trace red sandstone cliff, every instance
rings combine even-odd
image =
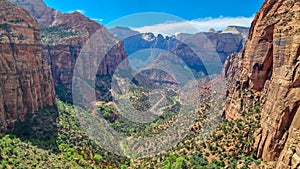
[[[71,99],[71,94],[73,73],[76,62],[81,62],[81,67],[79,72],[86,72],[82,76],[88,77],[92,80],[95,80],[95,77],[89,77],[94,71],[98,71],[98,75],[107,75],[112,74],[122,61],[127,59],[127,55],[124,49],[123,42],[119,40],[109,33],[104,26],[97,23],[77,12],[70,14],[63,14],[57,11],[52,23],[49,28],[44,28],[42,32],[43,50],[43,57],[48,61],[51,66],[55,85],[59,95],[69,100]],[[88,53],[92,54],[86,57],[83,61],[82,55]],[[97,99],[109,99],[105,97],[100,97]],[[103,56],[103,60],[101,60],[99,55]],[[82,60],[78,61],[78,56]],[[85,52],[82,52],[83,48]]]
[[[36,20],[32,18],[26,11],[5,0],[0,0],[0,130],[5,131],[9,131],[13,129],[17,121],[23,121],[28,113],[35,112],[47,106],[51,106],[55,105],[55,95],[50,67],[42,61],[42,50],[39,31],[39,26]]]
[[[256,96],[261,98],[263,106],[261,114],[262,116],[261,124],[262,130],[258,133],[255,144],[258,156],[267,161],[277,161],[277,168],[296,168],[300,166],[300,111],[299,107],[300,103],[300,9],[300,0],[266,0],[259,12],[256,15],[251,27],[248,41],[243,51],[238,54],[230,56],[224,66],[223,74],[230,79],[236,81],[229,87],[228,102],[225,109],[227,119],[234,119],[239,117],[238,112],[244,109],[248,98],[242,98],[240,92],[249,89],[255,92]]]
[[[104,60],[101,64],[98,56],[89,57],[89,60],[84,60],[81,68],[88,69],[92,72],[91,68],[95,69],[95,66],[99,65],[98,70],[98,75],[108,75],[112,73],[121,62],[127,58],[123,43],[115,37],[109,34],[105,27],[77,12],[69,14],[64,14],[58,11],[49,8],[40,0],[26,0],[22,1],[18,0],[10,0],[26,10],[34,17],[38,20],[42,28],[41,31],[41,38],[43,46],[43,57],[48,63],[51,66],[56,92],[59,98],[65,101],[72,102],[72,81],[74,68],[78,58],[80,55],[83,47],[85,51],[89,51],[98,50],[98,55],[106,55]],[[106,97],[100,97],[97,99],[109,99]],[[89,46],[90,41],[95,45]],[[109,88],[109,86],[100,86],[104,88]],[[92,76],[90,80],[96,80]],[[90,71],[88,77],[93,73]],[[126,60],[124,63],[126,68]],[[87,71],[79,71],[83,73]]]

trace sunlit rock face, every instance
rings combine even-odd
[[[263,103],[261,126],[262,130],[257,137],[256,145],[258,156],[268,161],[277,161],[277,168],[298,168],[300,163],[299,156],[299,143],[300,135],[299,131],[300,125],[299,121],[300,113],[299,104],[300,106],[300,82],[299,69],[300,41],[300,19],[300,2],[296,0],[266,0],[259,12],[256,15],[251,27],[248,41],[244,49],[239,54],[235,54],[229,57],[226,62],[224,67],[223,74],[230,79],[237,80],[229,89],[228,93],[228,103],[225,110],[228,119],[233,119],[237,118],[237,112],[243,109],[243,98],[240,98],[239,91],[245,89],[250,89],[260,96]]]

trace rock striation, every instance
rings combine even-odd
[[[0,53],[0,131],[12,131],[17,123],[25,120],[28,113],[32,113],[42,109],[47,106],[55,106],[55,93],[50,68],[42,59],[42,48],[40,40],[39,27],[38,22],[29,15],[28,12],[5,0],[0,0],[0,44],[1,48]]]
[[[53,17],[55,13],[55,10],[50,8],[46,6],[44,2],[40,0],[8,0],[16,4],[21,7],[30,12],[31,16],[37,19],[41,27],[46,27],[50,25],[53,21]]]
[[[300,66],[300,1],[296,0],[266,0],[260,10],[256,15],[252,24],[248,41],[244,49],[240,53],[231,55],[227,60],[224,66],[223,75],[230,79],[231,83],[228,93],[228,104],[226,105],[225,112],[228,119],[233,119],[238,118],[238,112],[244,109],[243,105],[245,101],[239,93],[243,90],[252,90],[260,99],[262,103],[262,114],[261,126],[262,130],[257,135],[255,144],[258,157],[268,161],[277,161],[277,168],[298,168],[300,164],[299,156],[300,126]]]
[[[22,1],[18,0],[11,0],[28,11],[31,15],[37,19],[42,28],[41,31],[41,38],[43,46],[43,53],[42,51],[43,58],[51,67],[56,93],[61,100],[68,102],[72,102],[72,81],[74,69],[77,59],[82,53],[82,48],[86,52],[90,52],[93,50],[97,50],[97,55],[104,55],[105,59],[100,64],[99,57],[95,56],[91,57],[83,62],[82,69],[93,68],[95,64],[99,64],[97,76],[110,76],[123,60],[126,60],[127,55],[124,49],[124,45],[122,41],[110,34],[104,26],[86,17],[80,13],[76,12],[65,14],[49,8],[40,0],[26,0]],[[87,43],[93,42],[97,45],[92,46]],[[103,98],[99,96],[99,99],[108,99],[105,97]],[[96,80],[92,76],[90,80]],[[124,61],[124,65],[126,68],[126,61]],[[87,71],[78,71],[82,73]],[[101,82],[95,82],[98,84]]]

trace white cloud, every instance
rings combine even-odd
[[[253,17],[224,17],[222,16],[218,18],[210,18],[198,19],[189,21],[172,23],[166,23],[148,26],[133,28],[133,27],[130,29],[144,33],[145,32],[153,32],[154,34],[173,35],[177,33],[177,32],[194,34],[195,33],[210,30],[208,29],[213,28],[216,30],[223,30],[228,26],[232,25],[239,26],[250,27]]]
[[[93,20],[97,22],[103,22],[105,20],[101,18],[90,18]]]
[[[86,13],[85,12],[85,10],[78,9],[76,10],[71,10],[66,13],[69,13],[78,12],[82,14]]]

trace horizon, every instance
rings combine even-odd
[[[179,32],[184,33],[194,34],[198,32],[205,32],[212,28],[219,32],[230,26],[235,26],[250,27],[253,20],[254,16],[259,10],[264,0],[252,1],[247,4],[247,9],[244,8],[246,2],[241,2],[237,0],[232,0],[229,2],[219,1],[215,1],[216,3],[206,0],[199,2],[197,1],[187,0],[183,4],[179,0],[175,0],[171,3],[164,0],[160,1],[135,0],[131,3],[124,1],[117,0],[107,1],[94,1],[88,0],[75,3],[69,0],[62,1],[54,0],[43,0],[48,7],[54,8],[65,13],[71,13],[76,11],[105,26],[108,28],[112,28],[117,26],[128,27],[133,30],[143,33],[148,32],[153,32],[156,34],[172,35]]]

